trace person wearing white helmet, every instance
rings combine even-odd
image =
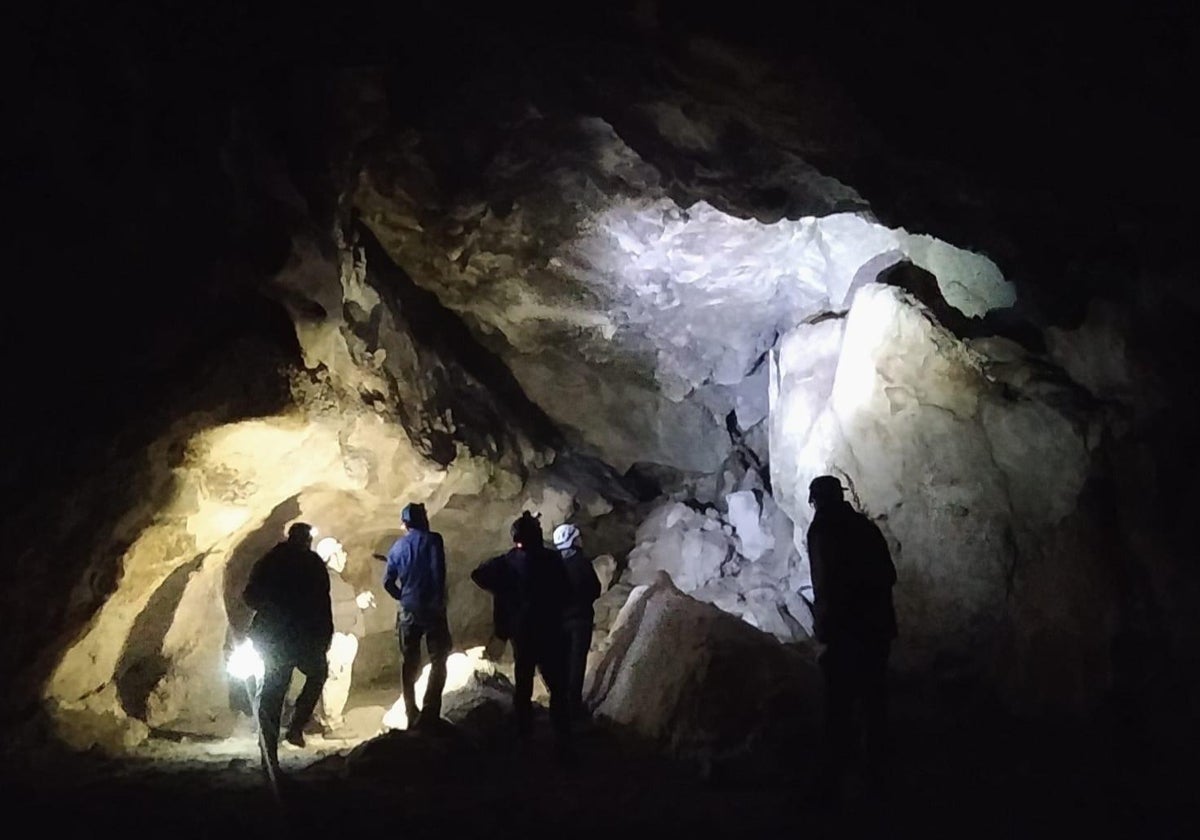
[[[567,639],[566,685],[572,717],[581,717],[584,712],[582,692],[588,653],[590,648],[594,624],[593,602],[601,595],[601,585],[590,558],[584,554],[579,529],[574,524],[564,523],[555,528],[553,535],[554,544],[562,556],[569,584],[570,594],[563,618]]]
[[[342,727],[344,723],[343,715],[350,691],[353,665],[359,646],[359,641],[366,633],[364,611],[375,606],[374,594],[366,590],[356,594],[352,586],[342,577],[347,561],[345,549],[339,541],[332,537],[325,537],[317,543],[315,551],[325,563],[329,578],[334,632],[327,654],[328,664],[328,677],[322,693],[322,722],[327,731],[332,732]]]

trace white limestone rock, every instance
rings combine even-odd
[[[702,198],[682,207],[671,198],[658,170],[637,154],[605,121],[589,116],[547,116],[530,109],[495,129],[505,138],[504,151],[490,162],[470,203],[435,194],[437,181],[412,136],[394,137],[394,154],[369,161],[352,200],[391,257],[420,285],[465,319],[485,345],[499,353],[530,397],[581,444],[621,469],[640,461],[710,472],[725,458],[724,415],[732,408],[743,431],[765,416],[764,389],[743,382],[763,375],[759,362],[780,335],[820,312],[845,310],[854,289],[875,279],[882,270],[906,257],[935,273],[947,301],[973,316],[1013,302],[1012,288],[987,257],[846,212],[764,222],[727,213]],[[680,148],[699,149],[711,140],[712,126],[683,113],[673,102],[648,103],[649,124]],[[837,203],[855,196],[829,178],[811,187]]]
[[[994,654],[1001,630],[1013,612],[1013,578],[1024,566],[1048,561],[1032,547],[1044,542],[1066,519],[1078,520],[1081,494],[1091,464],[1085,425],[1068,413],[1069,394],[1040,382],[1031,368],[1022,378],[1007,374],[1008,392],[992,379],[986,341],[968,347],[938,325],[906,292],[872,284],[858,290],[845,320],[800,326],[784,337],[772,357],[771,473],[776,499],[795,523],[795,546],[806,557],[804,536],[811,521],[807,485],[818,474],[836,474],[850,490],[850,500],[879,524],[891,546],[900,578],[894,591],[901,635],[893,661],[903,667],[927,667],[938,654],[956,654],[980,664]],[[1038,622],[1018,632],[1077,638],[1078,627],[1066,627],[1053,612],[1024,612],[1021,620]],[[998,356],[997,364],[1021,367],[1020,353]],[[1025,383],[1015,395],[1012,382]]]
[[[747,490],[729,495],[729,519],[712,506],[701,513],[683,502],[667,502],[656,508],[638,529],[635,548],[629,554],[626,580],[635,585],[650,584],[664,571],[680,590],[702,601],[709,602],[784,641],[806,638],[811,632],[811,619],[796,586],[794,572],[801,559],[793,544],[791,522],[768,495]]]
[[[716,518],[706,516],[681,503],[671,503],[656,510],[638,530],[638,545],[630,554],[628,560],[630,581],[639,584],[651,582],[659,570],[666,571],[677,584],[687,592],[696,589],[720,576],[722,565],[729,559],[732,549],[731,542],[721,529]]]
[[[623,726],[658,743],[677,756],[696,759],[706,764],[771,753],[792,762],[806,763],[814,758],[822,695],[821,678],[813,660],[721,610],[688,597],[675,588],[663,573],[651,585],[634,589],[611,631],[609,644],[589,684],[584,700],[597,716]]]
[[[774,534],[763,527],[761,506],[753,491],[739,491],[726,496],[727,512],[728,520],[734,529],[739,553],[748,560],[753,561],[757,560],[775,547]]]

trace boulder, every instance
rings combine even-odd
[[[775,761],[806,762],[813,757],[820,727],[823,682],[808,648],[786,645],[712,605],[690,598],[673,585],[668,575],[660,572],[652,583],[634,589],[612,628],[608,645],[588,684],[584,700],[596,716],[654,741],[672,755],[710,765],[756,761],[767,767]]]

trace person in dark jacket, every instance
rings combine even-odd
[[[278,769],[278,745],[283,703],[295,668],[305,674],[305,683],[295,705],[285,736],[287,741],[299,747],[304,747],[303,730],[313,712],[327,677],[327,653],[333,633],[329,580],[323,561],[312,549],[312,527],[300,521],[289,528],[286,541],[278,544],[255,564],[243,593],[243,600],[254,612],[249,635],[264,662],[264,675],[255,700],[264,767],[273,776]]]
[[[882,760],[886,749],[887,707],[886,676],[890,644],[898,634],[891,592],[897,576],[887,544],[877,525],[844,501],[842,486],[836,477],[825,475],[811,481],[809,500],[816,510],[806,536],[813,581],[815,636],[825,646],[819,660],[826,684],[826,731],[819,794],[834,800],[840,796],[842,779],[857,738],[854,723],[855,706],[862,704],[870,784],[881,784]]]
[[[583,553],[579,529],[574,524],[561,524],[554,530],[553,537],[555,546],[561,554],[567,578],[569,593],[563,616],[567,650],[565,681],[572,717],[583,716],[582,693],[588,654],[591,643],[594,624],[594,602],[601,594],[601,585],[590,558]]]
[[[402,661],[401,674],[403,699],[409,728],[435,726],[440,716],[442,693],[446,678],[446,662],[452,647],[446,612],[446,562],[442,535],[431,531],[424,505],[411,502],[402,509],[401,518],[405,534],[394,543],[388,553],[383,584],[387,592],[398,601],[397,631]],[[420,670],[422,638],[425,642],[431,664],[430,674],[421,708],[416,705],[415,684]]]
[[[570,757],[570,706],[565,686],[566,648],[562,617],[570,592],[561,555],[544,545],[540,522],[525,510],[510,528],[513,547],[508,553],[487,560],[472,572],[472,581],[493,595],[502,624],[496,628],[497,635],[510,637],[513,646],[515,678],[514,708],[518,735],[525,740],[532,732],[532,689],[535,668],[540,672],[550,693],[550,713],[561,757]]]

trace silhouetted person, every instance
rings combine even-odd
[[[404,535],[395,542],[388,553],[383,585],[390,595],[398,601],[397,631],[402,661],[401,674],[403,699],[409,728],[435,726],[440,716],[443,690],[446,678],[446,663],[452,644],[446,613],[446,562],[442,535],[431,531],[424,505],[412,502],[403,508],[401,516]],[[422,638],[425,642],[431,664],[430,674],[421,708],[416,705],[415,684],[420,670]]]
[[[590,558],[582,551],[581,536],[577,526],[563,523],[555,529],[553,536],[555,545],[562,557],[569,588],[569,593],[563,616],[566,647],[565,686],[572,716],[579,717],[583,714],[582,691],[594,624],[594,602],[601,594],[601,585]]]
[[[305,675],[305,683],[294,707],[285,737],[293,745],[304,747],[303,729],[311,716],[327,677],[326,655],[333,633],[329,580],[324,563],[312,549],[312,528],[307,523],[295,523],[289,528],[286,541],[279,543],[255,564],[243,593],[243,600],[255,613],[248,633],[264,662],[264,675],[256,697],[256,711],[264,767],[273,778],[278,766],[278,745],[283,703],[295,667]]]
[[[526,511],[510,527],[513,549],[483,563],[472,572],[472,580],[496,599],[497,636],[510,638],[513,646],[515,678],[514,710],[519,738],[527,739],[532,733],[532,690],[535,667],[540,672],[550,693],[550,714],[560,758],[574,757],[570,747],[570,704],[565,686],[566,640],[562,619],[570,592],[562,559],[557,551],[544,547],[540,522]]]
[[[826,685],[826,730],[817,794],[828,801],[840,798],[844,773],[857,744],[856,707],[861,705],[864,718],[869,782],[876,789],[882,782],[883,761],[887,747],[887,663],[891,641],[898,635],[891,592],[897,576],[885,539],[876,525],[845,502],[841,485],[836,477],[825,475],[811,481],[809,500],[816,510],[807,534],[807,546],[812,570],[816,638],[826,646],[819,659]]]

